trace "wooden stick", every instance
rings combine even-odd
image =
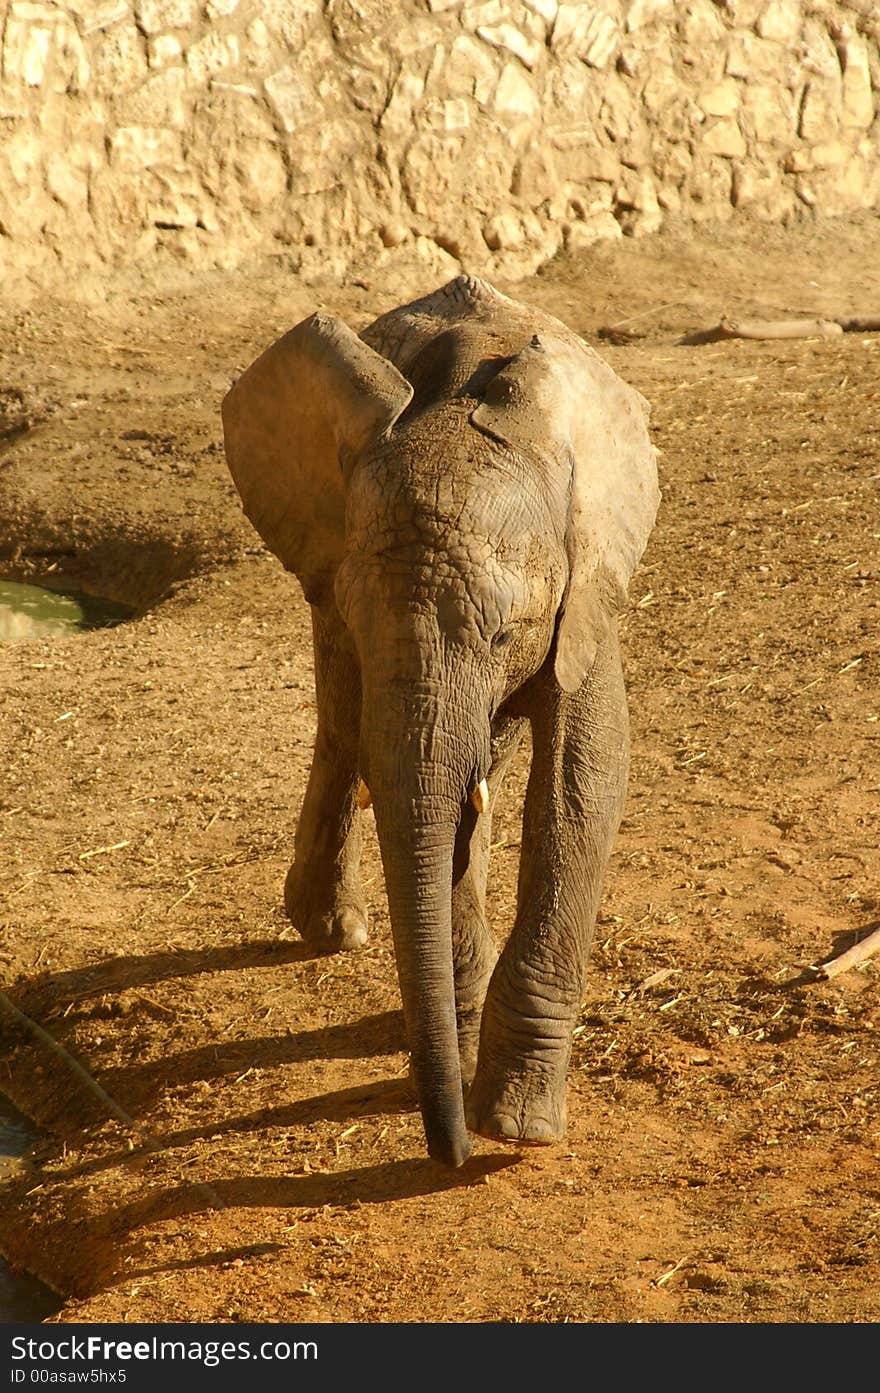
[[[844,332],[880,332],[880,315],[869,315],[871,316],[841,317],[835,317],[836,321],[841,327]]]
[[[826,963],[819,965],[816,969],[817,975],[821,978],[829,980],[865,962],[880,953],[880,926],[837,957]]]
[[[615,322],[605,327],[613,331],[621,329],[628,324],[633,323],[669,308],[685,303],[681,301],[672,301],[653,306],[648,309],[636,314]]]
[[[18,1008],[5,992],[0,991],[0,1015],[5,1015],[56,1056],[100,1103],[106,1111],[127,1129],[131,1135],[132,1145],[139,1143],[143,1150],[152,1154],[160,1154],[168,1149],[137,1122],[135,1118],[114,1099],[67,1049],[36,1021]],[[207,1182],[191,1182],[194,1189],[200,1192],[214,1209],[224,1209],[225,1205],[215,1189]]]
[[[838,322],[821,318],[773,321],[732,320],[725,317],[721,319],[718,326],[722,337],[762,340],[793,339],[821,337],[833,337],[843,333],[843,328]]]

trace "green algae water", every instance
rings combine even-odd
[[[0,580],[0,643],[65,636],[79,632],[119,624],[133,612],[127,607],[74,590],[58,589],[32,584]]]

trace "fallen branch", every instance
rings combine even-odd
[[[0,1016],[4,1015],[27,1032],[61,1061],[67,1068],[98,1101],[106,1111],[129,1132],[131,1146],[139,1145],[143,1151],[153,1154],[159,1154],[169,1149],[139,1125],[133,1116],[114,1099],[67,1049],[37,1022],[16,1006],[6,993],[0,991]],[[220,1209],[226,1207],[214,1187],[204,1182],[194,1182],[194,1188],[203,1194],[213,1208]]]
[[[829,980],[869,960],[880,953],[880,926],[837,957],[826,963],[818,965],[815,970],[820,978]]]
[[[840,325],[843,332],[880,332],[880,315],[857,317],[835,317],[835,322]]]
[[[646,310],[608,325],[601,326],[596,333],[599,338],[615,343],[629,343],[634,336],[626,327],[650,316],[684,303],[680,301],[672,301],[653,306]]]
[[[677,342],[681,345],[696,345],[734,338],[753,340],[779,340],[821,338],[834,338],[844,333],[863,333],[880,332],[880,315],[861,316],[834,316],[830,318],[814,317],[772,321],[732,319],[726,316],[722,317],[717,325],[687,335]]]
[[[762,340],[797,339],[819,337],[833,337],[843,334],[842,326],[835,321],[818,318],[774,321],[757,321],[735,320],[723,318],[718,325],[723,337]]]

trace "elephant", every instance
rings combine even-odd
[[[371,802],[383,867],[410,1060],[430,1157],[454,1168],[471,1154],[472,1135],[521,1145],[560,1141],[566,1129],[566,1082],[602,882],[620,820],[628,775],[629,731],[617,621],[655,520],[660,497],[646,401],[571,329],[543,311],[515,301],[474,276],[461,275],[428,295],[382,315],[358,335],[339,318],[316,312],[287,332],[242,373],[221,403],[226,457],[246,514],[268,547],[298,579],[312,612],[318,733],[284,892],[286,912],[305,942],[322,953],[357,948],[367,940],[367,918],[359,871],[363,816]],[[516,921],[500,955],[485,912],[491,816],[503,775],[529,726],[533,748],[523,815]]]

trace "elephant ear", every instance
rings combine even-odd
[[[584,344],[544,332],[536,336],[491,382],[470,418],[477,427],[517,451],[570,468],[570,491],[566,538],[570,570],[557,625],[555,672],[561,688],[576,691],[591,666],[609,619],[625,602],[629,581],[643,553],[655,519],[660,496],[657,481],[656,454],[647,432],[648,407],[644,399]]]
[[[363,342],[343,322],[324,314],[313,314],[272,345],[238,379],[221,403],[227,461],[247,516],[272,552],[299,578],[307,599],[317,596],[336,572],[344,545],[344,483],[339,454],[359,454],[390,429],[411,398],[412,388],[392,364]]]

